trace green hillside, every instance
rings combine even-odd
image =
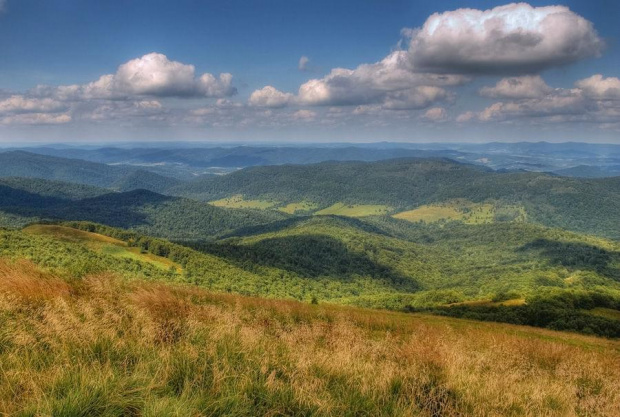
[[[225,176],[201,179],[172,188],[169,192],[187,197],[209,201],[237,196],[244,199],[279,202],[273,209],[286,208],[290,203],[309,202],[321,210],[337,204],[345,206],[378,205],[392,208],[392,214],[414,210],[426,205],[445,205],[457,200],[476,205],[491,204],[495,207],[514,207],[518,212],[492,216],[496,221],[506,221],[516,217],[538,224],[619,239],[620,233],[620,178],[586,179],[561,177],[542,173],[492,171],[484,168],[443,159],[399,159],[376,162],[328,162],[314,165],[255,167],[241,170]],[[459,212],[468,207],[459,207]]]
[[[285,217],[284,213],[263,211],[229,210],[212,206],[208,204],[186,199],[170,197],[144,190],[138,190],[122,193],[109,193],[95,197],[76,200],[42,195],[15,188],[0,185],[0,226],[11,227],[20,227],[32,222],[42,220],[85,220],[140,231],[147,234],[175,239],[204,239],[242,227],[268,223]]]
[[[98,187],[68,182],[50,180],[33,178],[7,177],[5,178],[0,178],[0,187],[8,187],[13,189],[38,195],[42,197],[52,197],[61,199],[76,200],[95,197],[111,192],[106,189]]]
[[[140,169],[123,177],[116,181],[110,187],[119,191],[128,191],[140,189],[143,189],[159,193],[165,193],[168,189],[181,184],[183,181]]]
[[[182,181],[164,176],[147,170],[127,165],[110,165],[82,160],[37,154],[23,151],[0,152],[0,177],[18,177],[67,182],[125,191],[140,189],[145,189],[156,192],[162,192],[169,188],[179,185]]]
[[[11,151],[9,152],[0,152],[0,177],[23,177],[65,181],[102,187],[108,187],[118,180],[136,170],[125,166],[114,166],[81,160],[42,155],[21,151]]]

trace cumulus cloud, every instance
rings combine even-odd
[[[36,98],[31,98],[21,95],[12,95],[0,100],[0,124],[5,125],[12,125],[16,124],[27,125],[50,124],[61,124],[70,122],[72,118],[69,112],[69,106],[65,103],[47,98],[40,99]]]
[[[36,113],[25,113],[23,114],[18,114],[0,117],[0,124],[5,125],[13,125],[17,124],[22,125],[36,125],[59,124],[64,124],[70,122],[72,119],[70,115],[65,113],[58,114]]]
[[[372,64],[363,64],[354,69],[336,68],[322,78],[311,79],[300,86],[297,96],[299,103],[314,106],[372,105],[380,104],[387,109],[417,109],[430,107],[439,101],[450,99],[453,95],[444,88],[467,83],[474,75],[491,74],[527,75],[503,79],[496,86],[483,88],[481,95],[497,98],[533,98],[546,96],[552,89],[535,73],[548,68],[567,64],[602,53],[604,44],[590,22],[563,6],[533,7],[525,3],[497,7],[489,10],[460,9],[430,16],[421,28],[404,30],[409,43],[407,50],[396,50],[380,61]]]
[[[301,56],[298,63],[298,69],[301,71],[306,71],[310,68],[308,66],[310,62],[310,59],[306,56]]]
[[[494,103],[479,112],[466,112],[457,117],[457,122],[464,122],[476,120],[484,122],[499,121],[510,121],[516,119],[528,119],[539,122],[543,121],[556,123],[567,122],[620,123],[620,79],[613,77],[606,78],[599,74],[590,77],[577,81],[574,88],[542,88],[544,82],[536,77],[519,78],[520,83],[510,83],[505,79],[498,82],[496,86],[483,88],[481,94],[492,97],[504,98],[509,100]],[[533,94],[536,91],[545,93]]]
[[[570,90],[559,93],[553,94],[540,98],[532,99],[528,99],[512,102],[501,102],[495,103],[482,111],[478,118],[483,121],[504,120],[509,118],[528,117],[540,117],[557,115],[576,114],[582,114],[587,112],[589,103],[584,98],[580,91]]]
[[[612,77],[604,78],[600,73],[576,82],[576,86],[584,91],[584,93],[590,97],[601,99],[620,99],[620,78]]]
[[[460,123],[468,122],[477,118],[478,116],[477,112],[471,111],[467,111],[465,112],[460,114],[456,119],[457,122]]]
[[[3,100],[0,100],[0,113],[31,113],[54,112],[58,112],[67,110],[67,105],[61,102],[47,98],[42,99],[34,98],[28,98],[22,95],[13,95]]]
[[[277,108],[281,108],[292,102],[294,98],[293,94],[282,92],[271,86],[266,86],[261,89],[254,91],[251,95],[248,101],[251,106],[260,107]]]
[[[124,99],[139,96],[170,97],[225,97],[235,95],[237,90],[232,85],[232,75],[227,73],[216,76],[206,73],[197,77],[195,73],[195,66],[169,60],[165,55],[157,53],[151,53],[129,61],[119,66],[115,74],[102,75],[98,80],[87,84],[54,87],[48,86],[39,86],[30,91],[32,95],[42,97],[51,97],[61,100],[100,99]]]
[[[124,121],[137,121],[147,119],[154,120],[168,113],[161,102],[157,100],[136,100],[132,101],[126,100],[109,100],[107,101],[95,101],[86,103],[82,103],[72,109],[73,118],[76,120],[85,120],[93,122]]]
[[[393,110],[424,109],[438,101],[445,100],[453,97],[446,89],[434,86],[420,86],[387,94],[384,99],[382,106],[387,109]]]
[[[298,120],[313,120],[317,115],[317,113],[313,111],[304,109],[301,109],[292,114],[292,118]]]
[[[600,55],[604,47],[604,42],[599,36],[590,22],[563,6],[533,7],[526,3],[514,3],[488,10],[462,9],[434,14],[428,18],[422,27],[412,32],[408,51],[411,62],[418,70],[445,73],[490,74],[532,74],[553,67],[565,65],[586,58]]]
[[[461,84],[467,81],[467,78],[459,75],[453,75],[422,73],[417,73],[412,70],[405,51],[395,51],[379,62],[372,64],[363,64],[353,70],[341,68],[333,69],[328,75],[321,79],[312,79],[300,86],[298,96],[300,102],[309,105],[355,105],[379,103],[390,99],[390,94],[404,91],[423,86],[430,87],[452,86]],[[437,99],[443,98],[447,95],[436,90],[433,94]],[[418,90],[407,93],[420,96],[425,94],[423,90]],[[432,90],[426,90],[427,94]]]
[[[443,121],[447,119],[447,113],[445,109],[440,107],[429,108],[422,116],[425,119],[432,121],[438,122],[439,121]]]
[[[536,98],[544,96],[550,93],[552,90],[538,74],[533,76],[525,76],[500,79],[494,87],[484,87],[479,91],[481,96],[493,98],[507,98],[511,99],[532,98]]]

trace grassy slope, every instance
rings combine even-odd
[[[498,202],[476,203],[463,199],[458,199],[436,204],[424,205],[412,210],[401,212],[393,215],[394,218],[401,219],[413,222],[425,222],[429,223],[451,221],[459,221],[468,224],[475,224],[492,223],[502,221],[524,222],[527,218],[524,208],[519,206],[502,204]]]
[[[226,198],[209,202],[212,206],[229,208],[246,209],[255,209],[264,210],[272,207],[278,203],[274,202],[259,200],[245,200],[242,195],[236,195]]]
[[[96,252],[121,258],[133,259],[142,262],[151,264],[159,268],[166,270],[173,268],[179,271],[182,270],[181,266],[167,258],[155,255],[142,251],[136,247],[129,247],[127,242],[100,234],[79,230],[65,226],[55,225],[43,225],[37,224],[25,228],[24,232],[36,235],[50,236],[61,241],[82,244],[88,248]]]
[[[68,281],[43,273],[28,263],[11,264],[0,260],[0,321],[0,364],[0,413],[15,415],[231,415],[242,416],[267,415],[479,416],[494,415],[620,415],[620,343],[612,341],[523,327],[341,307],[211,294],[200,289],[118,279],[106,273]]]
[[[516,291],[523,295],[531,294],[543,288],[597,288],[601,286],[620,291],[620,245],[612,241],[531,225],[514,223],[479,225],[448,225],[444,227],[422,226],[394,220],[376,230],[370,224],[329,217],[315,217],[300,220],[290,225],[224,241],[207,249],[241,265],[249,261],[311,276],[351,273],[363,276],[391,277],[392,282],[408,281],[418,290],[458,290],[462,297],[473,299],[489,299],[498,292]],[[358,296],[372,295],[372,291],[365,291],[361,288]],[[418,293],[407,301],[414,302],[424,294]],[[404,292],[396,286],[390,292]],[[361,302],[356,296],[351,302]],[[391,228],[396,229],[401,235],[396,234]],[[359,263],[360,258],[369,263]],[[344,264],[350,268],[341,269]]]
[[[413,234],[406,240],[393,237],[359,220],[320,216],[297,221],[294,225],[241,238],[231,238],[218,243],[192,244],[205,253],[165,241],[107,227],[76,223],[74,227],[115,237],[131,243],[132,248],[121,244],[111,245],[105,236],[45,227],[47,233],[32,234],[15,231],[0,231],[0,253],[17,259],[27,258],[45,267],[64,273],[83,275],[94,272],[109,270],[145,278],[192,283],[208,289],[274,298],[312,299],[396,310],[431,309],[439,314],[468,315],[470,311],[460,311],[465,307],[478,309],[500,304],[487,302],[512,300],[502,306],[515,306],[515,299],[526,299],[525,310],[474,312],[477,319],[500,321],[620,337],[620,322],[585,312],[599,306],[620,311],[619,254],[612,242],[524,225],[499,228],[495,225],[437,228],[437,242],[420,244]],[[533,320],[542,306],[541,296],[552,310],[540,320]],[[175,262],[181,267],[162,269],[162,264]],[[446,305],[455,305],[450,311],[437,310]],[[443,232],[451,237],[446,242],[441,242]],[[482,303],[462,303],[474,300],[488,301]],[[467,252],[457,248],[461,245],[467,246]],[[501,246],[493,243],[503,239]]]
[[[314,213],[316,215],[337,215],[349,217],[362,217],[385,214],[391,210],[390,207],[383,205],[368,205],[346,204],[339,202]]]

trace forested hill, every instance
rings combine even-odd
[[[62,181],[126,191],[136,189],[146,189],[157,192],[161,192],[168,188],[180,184],[177,180],[153,173],[143,169],[126,165],[110,165],[82,160],[43,155],[22,151],[11,151],[7,152],[0,152],[0,177],[20,177]]]
[[[457,187],[463,184],[482,177],[491,170],[477,166],[462,164],[446,159],[397,159],[375,162],[326,162],[308,165],[285,165],[247,168],[225,176],[203,178],[181,185],[170,192],[205,200],[220,198],[235,194],[239,194],[253,198],[272,199],[283,202],[294,202],[304,200],[309,200],[322,204],[332,204],[339,201],[350,203],[409,205],[413,202],[425,201],[434,196],[439,189],[453,185]]]
[[[44,195],[34,192],[34,186],[28,192],[27,187],[16,188],[0,184],[0,226],[19,227],[34,221],[45,220],[86,220],[139,231],[151,235],[176,239],[204,239],[242,227],[264,224],[285,218],[285,214],[269,211],[254,211],[226,209],[187,199],[166,196],[145,190],[137,190],[120,193],[109,193],[90,198],[74,199],[63,197],[60,193]],[[30,180],[20,180],[25,183]]]
[[[309,202],[318,210],[340,203],[347,205],[384,205],[389,214],[409,210],[427,204],[442,203],[457,199],[480,203],[491,200],[517,206],[525,212],[529,221],[545,225],[620,239],[620,177],[595,179],[569,178],[543,173],[493,171],[483,167],[460,163],[446,159],[397,159],[377,162],[329,162],[311,165],[297,166],[290,165],[247,168],[222,177],[203,178],[171,189],[172,194],[208,201],[239,196],[247,200],[268,201],[274,207],[282,207],[292,203]]]
[[[80,160],[40,155],[22,151],[0,152],[0,176],[7,177],[22,177],[39,178],[51,180],[59,180],[103,187],[108,187],[116,181],[134,171],[133,167],[113,166]]]
[[[6,177],[8,178],[0,178],[0,187],[7,187],[24,192],[35,194],[41,197],[51,197],[72,200],[76,200],[94,197],[105,194],[109,194],[110,190],[103,188],[81,184],[72,183],[60,181],[32,178]]]
[[[124,177],[112,184],[112,188],[121,191],[128,191],[140,189],[144,189],[159,193],[164,193],[170,188],[181,184],[182,181],[155,173],[140,169]]]

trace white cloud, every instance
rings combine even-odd
[[[310,80],[300,86],[297,97],[300,103],[313,106],[324,105],[332,106],[381,104],[388,109],[425,108],[453,96],[442,87],[461,85],[471,79],[466,75],[491,74],[514,74],[533,73],[552,67],[571,63],[584,58],[600,54],[604,45],[590,22],[563,6],[533,7],[524,2],[494,8],[490,10],[460,9],[430,16],[420,29],[403,30],[403,34],[409,38],[409,49],[394,51],[382,60],[373,64],[363,64],[354,69],[336,68],[324,77]],[[494,87],[484,88],[480,93],[490,97],[515,98],[529,98],[542,97],[551,90],[539,76],[503,79]]]
[[[21,114],[18,114],[0,117],[0,124],[5,125],[36,125],[59,124],[64,124],[69,122],[73,119],[69,114],[63,113],[58,114],[36,113],[25,113]]]
[[[111,101],[108,100],[104,101],[93,101],[74,106],[73,111],[73,120],[84,120],[100,122],[105,122],[113,120],[137,120],[146,119],[167,114],[167,111],[161,103],[157,100],[118,101],[120,100]]]
[[[296,120],[312,120],[317,116],[316,112],[310,110],[302,109],[303,110],[299,110],[292,114],[292,118]]]
[[[134,102],[133,105],[138,108],[143,109],[161,109],[162,107],[162,103],[156,100],[141,100],[143,101]]]
[[[526,93],[539,90],[528,88],[534,85],[539,85],[542,80],[526,83],[516,86],[500,81],[496,86],[485,91],[486,95],[507,98],[513,100],[494,103],[478,113],[467,112],[456,118],[458,122],[477,120],[485,122],[498,121],[509,121],[517,119],[528,119],[533,122],[550,122],[555,123],[578,122],[601,123],[620,123],[620,79],[614,77],[604,78],[600,73],[575,82],[575,88],[569,89],[558,88],[554,89],[545,89],[545,95],[531,95]]]
[[[225,97],[234,95],[237,89],[232,86],[232,75],[227,73],[221,74],[217,77],[207,72],[196,78],[195,67],[191,65],[169,60],[165,55],[157,53],[151,53],[129,61],[119,66],[116,73],[104,75],[94,82],[82,85],[71,85],[54,87],[48,86],[38,86],[29,92],[34,96],[45,97],[51,97],[61,100],[116,99],[125,99],[140,96],[169,97]]]
[[[301,56],[298,63],[298,69],[301,71],[306,71],[309,69],[308,67],[310,60],[307,56]]]
[[[66,104],[49,98],[38,99],[36,98],[28,98],[22,95],[13,95],[3,100],[0,100],[0,113],[36,113],[57,112],[66,110],[67,108]]]
[[[420,109],[426,108],[436,102],[442,100],[446,100],[452,96],[448,91],[442,88],[433,86],[420,86],[387,94],[383,102],[382,106],[387,109],[394,110]]]
[[[526,76],[506,78],[501,79],[494,87],[484,87],[479,91],[481,96],[493,98],[507,98],[511,99],[532,98],[542,97],[550,93],[552,90],[538,74],[533,76]]]
[[[4,13],[2,12],[6,11],[6,5],[7,1],[5,0],[0,0],[0,13]]]
[[[457,115],[456,121],[460,123],[468,122],[477,118],[478,116],[479,115],[475,112],[471,111],[467,111],[463,113],[461,113],[458,117]]]
[[[478,118],[483,121],[500,120],[523,117],[538,117],[573,114],[582,114],[588,112],[588,101],[586,101],[580,91],[569,90],[535,99],[528,99],[512,102],[501,102],[495,103],[482,111]]]
[[[298,96],[300,102],[310,105],[356,105],[376,103],[380,103],[388,99],[389,94],[424,86],[449,86],[458,85],[468,81],[466,77],[456,75],[443,75],[424,73],[417,73],[412,70],[405,51],[395,51],[381,61],[374,64],[363,64],[353,70],[341,68],[333,69],[328,75],[321,79],[312,79],[300,86]]]
[[[575,86],[583,90],[585,94],[591,97],[599,99],[620,99],[620,78],[612,77],[604,78],[600,73],[576,82]]]
[[[586,58],[600,55],[604,47],[604,43],[590,22],[563,6],[533,7],[526,3],[513,3],[488,10],[462,9],[434,14],[428,18],[421,28],[410,33],[409,57],[413,66],[420,70],[435,72],[481,74],[512,74],[535,73],[548,68],[565,65]]]
[[[271,86],[266,86],[261,89],[254,91],[251,95],[248,101],[251,106],[259,107],[278,108],[284,107],[288,104],[292,102],[294,98],[293,94],[282,92]]]
[[[437,122],[439,121],[443,121],[447,119],[447,113],[445,109],[440,107],[435,107],[429,109],[424,113],[422,117],[428,120]]]

